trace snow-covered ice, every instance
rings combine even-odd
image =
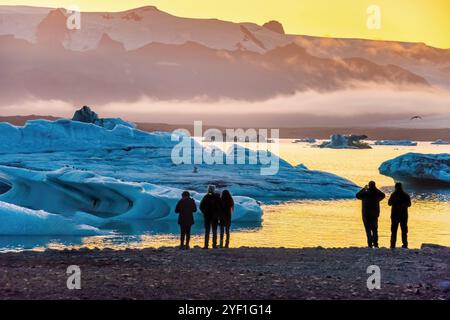
[[[409,183],[416,183],[424,185],[428,183],[434,184],[432,183],[446,184],[450,186],[450,154],[429,154],[409,153],[385,162],[379,167],[380,173],[384,175],[389,176],[399,181]]]

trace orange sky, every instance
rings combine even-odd
[[[146,5],[154,5],[162,10],[178,16],[206,18],[215,18],[239,22],[255,22],[261,24],[273,19],[280,20],[288,33],[338,37],[355,37],[359,38],[423,42],[436,47],[450,48],[450,0],[263,0],[130,0],[124,1],[108,0],[0,0],[0,4],[7,5],[29,5],[59,7],[66,7],[72,5],[77,5],[84,11],[118,11]],[[373,4],[378,5],[381,10],[381,30],[371,30],[367,28],[367,8]]]

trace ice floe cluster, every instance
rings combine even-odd
[[[277,174],[268,176],[261,175],[261,170],[265,165],[256,155],[257,163],[250,163],[249,159],[260,152],[233,146],[228,152],[214,148],[215,158],[228,158],[242,151],[245,162],[237,164],[211,164],[191,162],[176,164],[172,161],[174,146],[178,145],[177,135],[160,132],[144,132],[121,120],[108,119],[106,123],[85,109],[78,121],[65,119],[54,121],[39,120],[29,121],[22,127],[0,122],[0,214],[9,219],[1,219],[0,234],[64,234],[85,235],[102,233],[98,227],[103,226],[106,221],[141,219],[158,223],[165,221],[175,222],[176,216],[173,209],[183,190],[190,190],[196,201],[200,200],[208,184],[214,184],[219,189],[229,189],[235,197],[237,205],[234,221],[261,223],[262,211],[259,203],[300,199],[331,199],[352,197],[358,188],[353,182],[329,173],[311,170],[302,165],[294,166],[275,156],[279,167]],[[202,152],[211,152],[210,148],[205,148],[190,137],[191,147]]]

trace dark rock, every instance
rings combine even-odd
[[[422,243],[421,249],[429,248],[432,249],[446,249],[447,247],[435,244],[428,244],[424,243],[423,245]]]
[[[280,22],[273,20],[264,24],[263,27],[268,29],[274,32],[281,34],[285,34],[285,31],[283,26]]]
[[[83,107],[75,112],[73,117],[72,120],[75,121],[83,122],[88,123],[96,123],[99,119],[98,115],[87,106],[83,106]]]

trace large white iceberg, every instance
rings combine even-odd
[[[39,120],[28,121],[23,127],[18,127],[4,122],[0,124],[0,154],[50,152],[84,150],[115,148],[127,146],[149,146],[153,147],[166,146],[171,143],[170,134],[156,132],[152,133],[145,132],[126,126],[117,123],[112,130],[98,125],[63,119],[55,121]]]
[[[35,120],[18,127],[5,123],[0,123],[0,235],[61,235],[84,236],[101,234],[106,230],[116,230],[117,226],[133,225],[133,229],[142,227],[141,233],[147,230],[169,230],[176,226],[177,216],[173,210],[183,190],[190,190],[198,204],[208,184],[214,184],[220,189],[228,189],[233,193],[236,204],[233,222],[260,226],[262,219],[262,210],[258,201],[267,202],[300,199],[352,198],[358,187],[350,181],[329,173],[310,170],[303,165],[293,166],[264,149],[264,153],[279,165],[276,175],[262,176],[260,171],[269,165],[261,160],[259,152],[234,146],[228,153],[213,147],[204,148],[193,139],[188,138],[189,152],[214,153],[216,159],[227,159],[243,152],[243,163],[237,164],[192,164],[193,162],[175,164],[172,158],[174,147],[179,144],[180,135],[158,132],[149,133],[135,129],[133,125],[124,125],[121,121],[110,121],[105,125],[63,119],[56,121]],[[195,219],[200,222],[202,215],[198,214]]]
[[[417,146],[417,142],[414,142],[410,140],[379,140],[374,143],[375,145],[384,146]]]
[[[28,122],[24,127],[16,127],[9,124],[0,124],[0,165],[47,171],[54,171],[66,166],[81,170],[91,171],[101,176],[114,178],[130,182],[139,182],[175,188],[204,192],[208,184],[214,184],[220,189],[228,188],[234,195],[251,197],[264,202],[275,200],[346,198],[353,197],[358,188],[354,183],[333,174],[310,170],[303,166],[293,166],[278,157],[271,155],[279,164],[278,174],[270,176],[261,176],[261,168],[268,166],[259,161],[255,164],[249,164],[249,157],[255,152],[245,149],[245,161],[241,164],[174,164],[171,157],[173,148],[179,141],[172,141],[172,134],[157,132],[149,133],[118,124],[112,130],[93,124],[68,120],[50,121],[38,120]],[[237,150],[226,153],[216,149],[216,157],[226,158]],[[193,148],[199,144],[191,139]]]
[[[394,178],[395,180],[408,183],[424,185],[429,184],[441,184],[450,186],[450,154],[427,154],[409,153],[385,162],[378,168],[381,174]]]
[[[174,210],[177,202],[180,198],[182,190],[145,183],[135,183],[125,182],[112,178],[100,176],[91,172],[76,170],[67,167],[56,171],[48,172],[41,172],[9,167],[0,167],[0,182],[9,186],[8,190],[0,196],[0,201],[11,203],[22,207],[49,212],[76,219],[80,222],[85,218],[87,224],[95,224],[108,219],[131,220],[149,220],[160,221],[165,220],[174,221],[178,218]],[[235,196],[236,207],[233,220],[237,222],[260,222],[262,217],[262,210],[256,201],[248,197]],[[193,197],[198,203],[204,194],[192,192]]]

